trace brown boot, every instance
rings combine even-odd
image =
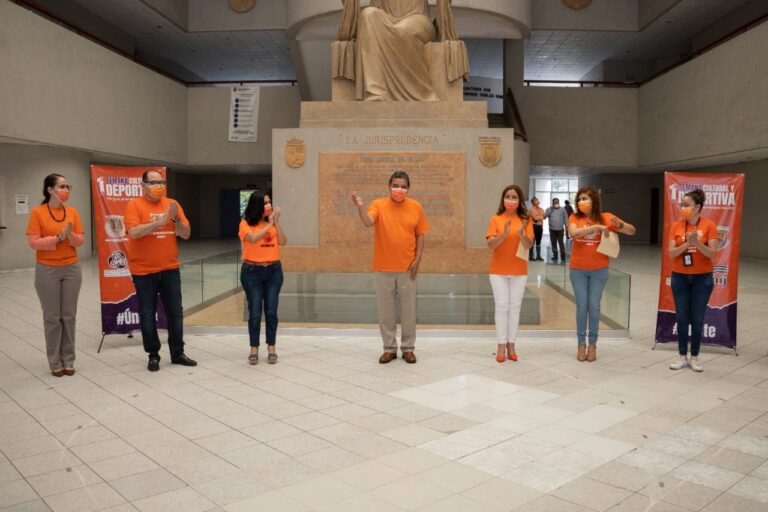
[[[397,358],[397,354],[395,353],[389,352],[385,352],[380,356],[379,361],[380,364],[384,364],[388,363]]]
[[[588,362],[594,362],[596,359],[596,344],[591,342],[588,346],[587,350],[587,354],[586,358]]]
[[[577,359],[579,362],[583,362],[587,359],[586,350],[586,345],[584,344],[579,344],[578,347],[577,355]]]
[[[413,364],[417,362],[417,359],[413,351],[409,352],[404,352],[402,355],[404,361],[410,364]]]

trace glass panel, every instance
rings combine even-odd
[[[556,179],[552,181],[552,190],[558,192],[567,192],[569,185],[569,180],[565,179]]]
[[[233,280],[233,275],[237,275],[237,268],[235,259],[236,251],[220,254],[205,258],[202,261],[203,287],[202,291],[203,297],[203,301],[208,301],[231,292],[237,286]]]
[[[536,179],[535,190],[536,192],[543,191],[549,192],[551,189],[551,181],[553,180],[547,179],[538,178]]]
[[[569,182],[569,191],[575,193],[578,189],[579,188],[578,183],[578,179],[570,179]]]
[[[550,205],[550,200],[551,194],[548,192],[540,192],[535,196],[539,199],[540,207],[541,207],[545,209]]]
[[[195,261],[181,263],[180,267],[182,298],[182,302],[185,308],[192,308],[199,305],[203,302],[202,287],[202,260],[193,260]]]

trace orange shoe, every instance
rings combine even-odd
[[[510,353],[512,354],[508,354],[508,359],[512,361],[517,361],[518,359],[518,357],[516,353]]]
[[[497,350],[497,352],[496,361],[500,363],[504,362],[506,360],[505,353],[505,346],[503,345],[498,345]]]
[[[507,345],[507,349],[508,359],[512,361],[517,361],[518,357],[515,351],[514,344],[515,343],[508,343]]]

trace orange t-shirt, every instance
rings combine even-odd
[[[27,235],[35,235],[41,237],[57,236],[67,224],[72,222],[72,232],[76,234],[83,234],[84,230],[77,209],[65,205],[61,208],[51,208],[50,213],[47,205],[43,204],[32,209],[27,230]],[[63,266],[70,265],[78,261],[76,248],[70,245],[67,239],[56,244],[56,249],[52,251],[46,251],[40,250],[36,251],[36,262],[50,266]],[[52,218],[61,219],[61,222]]]
[[[254,226],[250,226],[244,218],[239,225],[239,237],[242,243],[242,259],[254,262],[270,262],[279,260],[279,245],[276,227],[272,226],[263,237],[256,242],[249,242],[245,240],[247,234],[261,232],[266,226],[266,222],[260,222]]]
[[[603,254],[596,252],[602,238],[602,232],[597,232],[581,238],[573,238],[570,268],[580,270],[595,270],[607,267],[609,266],[609,257]],[[591,221],[585,216],[577,217],[575,214],[570,216],[567,225],[576,224],[578,228],[582,228],[598,224]],[[610,220],[611,218],[615,217],[620,221],[615,215],[603,211],[602,216],[603,221],[602,225],[608,226],[611,231],[617,232],[619,229],[614,227]]]
[[[374,270],[382,272],[406,272],[415,258],[416,254],[416,236],[427,232],[429,228],[425,214],[421,205],[415,200],[407,198],[402,202],[398,203],[388,197],[372,201],[367,214],[374,220],[375,233],[373,266]]]
[[[702,244],[707,245],[710,240],[719,240],[720,236],[717,230],[716,224],[711,220],[700,217],[698,223],[695,227],[688,224],[686,220],[680,220],[673,223],[670,228],[669,240],[674,240],[677,246],[684,245],[686,233],[692,233],[695,229]],[[695,246],[691,245],[686,251],[672,260],[672,271],[684,274],[699,274],[708,273],[713,271],[713,261],[702,254]],[[683,263],[684,254],[691,253],[693,264],[687,267]]]
[[[511,216],[504,213],[500,215],[494,215],[490,220],[489,226],[486,233],[486,238],[499,235],[504,231],[504,227],[507,221],[511,222],[509,233],[506,239],[498,246],[493,251],[489,273],[503,275],[527,275],[527,261],[519,258],[516,255],[520,239],[517,232],[521,224],[521,220],[517,215]],[[529,238],[534,238],[533,227],[533,223],[529,221],[525,229],[525,233]]]
[[[170,219],[167,223],[150,234],[138,239],[128,238],[127,245],[129,267],[132,274],[137,275],[145,275],[178,268],[180,265],[178,259],[178,248],[174,224]],[[143,197],[139,197],[127,202],[125,209],[124,223],[127,231],[136,226],[149,223],[167,211],[173,200],[163,196],[158,202],[153,202]],[[188,223],[182,207],[178,204],[178,216],[182,222]]]

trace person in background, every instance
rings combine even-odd
[[[495,322],[497,338],[497,362],[503,362],[507,359],[514,361],[518,360],[515,348],[516,335],[519,324],[520,312],[527,279],[527,262],[516,256],[519,244],[529,250],[533,244],[534,230],[525,207],[524,194],[518,185],[510,185],[503,190],[497,212],[490,220],[486,235],[487,245],[493,252],[489,273],[495,306]]]
[[[569,200],[565,200],[564,203],[564,208],[567,214],[568,218],[574,213],[574,210]],[[569,234],[568,235],[568,231],[566,228],[566,235],[567,239],[571,238]]]
[[[601,298],[609,276],[609,257],[596,251],[602,238],[610,231],[631,235],[635,234],[636,230],[632,225],[607,212],[602,212],[599,192],[593,187],[587,186],[579,189],[576,196],[578,211],[569,218],[569,232],[573,240],[573,244],[570,263],[570,280],[574,291],[576,306],[578,352],[577,357],[579,362],[587,361],[592,362],[596,360],[596,346],[599,330]],[[589,329],[589,344],[587,348],[587,325]]]
[[[36,251],[35,287],[42,309],[47,358],[52,375],[58,377],[74,375],[76,323],[77,304],[82,282],[82,273],[78,260],[76,248],[84,243],[84,230],[78,211],[74,208],[66,205],[72,188],[63,175],[52,173],[43,180],[43,202],[31,211],[26,234],[29,246]]]
[[[713,274],[713,259],[716,255],[719,242],[717,226],[714,222],[701,216],[706,195],[701,189],[688,192],[683,196],[680,208],[682,218],[671,225],[668,240],[668,255],[672,261],[671,287],[676,311],[678,344],[680,359],[670,365],[670,369],[677,370],[690,366],[693,371],[700,372],[704,370],[698,357],[700,349],[705,312],[709,299],[714,287]],[[690,361],[688,357],[689,326],[690,330]]]
[[[410,186],[409,175],[403,171],[395,171],[389,179],[389,196],[374,200],[366,211],[361,197],[354,191],[351,195],[361,220],[366,227],[374,227],[374,251],[373,266],[375,278],[378,312],[384,353],[379,357],[379,363],[385,364],[397,358],[396,321],[396,300],[400,301],[401,335],[400,349],[405,362],[412,364],[417,362],[414,352],[416,336],[416,280],[424,247],[424,238],[429,228],[426,216],[420,203],[407,197]]]
[[[286,244],[287,239],[279,223],[281,212],[279,208],[272,208],[271,197],[257,190],[250,195],[243,219],[239,227],[239,237],[242,243],[242,264],[240,278],[247,301],[249,315],[248,326],[250,345],[249,363],[253,365],[258,364],[258,352],[260,344],[260,330],[262,309],[266,320],[266,341],[268,348],[267,362],[274,365],[277,361],[276,346],[276,336],[278,324],[278,300],[284,277],[280,260],[279,247]]]
[[[541,254],[541,243],[543,235],[543,223],[545,216],[545,212],[539,205],[539,200],[534,196],[531,201],[530,219],[533,225],[533,231],[535,239],[535,247],[536,255],[534,258],[534,249],[532,246],[529,252],[529,261],[543,261]]]
[[[550,241],[552,249],[552,263],[557,262],[559,253],[560,262],[564,263],[566,258],[566,254],[564,242],[564,235],[568,225],[568,218],[566,210],[560,207],[559,198],[553,198],[551,207],[547,208],[545,215],[549,222]]]
[[[144,348],[148,355],[148,371],[159,371],[161,345],[157,330],[156,319],[158,293],[163,304],[168,324],[168,342],[172,363],[187,366],[197,366],[196,362],[185,355],[183,336],[183,314],[177,238],[188,239],[191,232],[190,225],[179,202],[166,197],[166,182],[161,173],[155,170],[147,170],[142,177],[143,196],[132,199],[126,204],[124,221],[128,238],[127,248],[129,265],[139,304],[140,326]]]

